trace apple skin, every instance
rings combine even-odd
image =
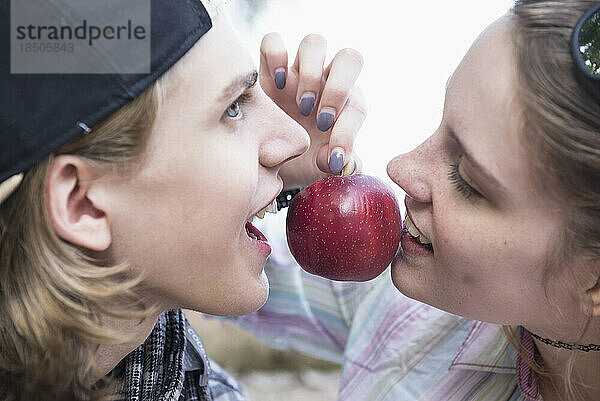
[[[395,193],[386,183],[372,176],[357,174],[349,176],[336,175],[324,178],[305,188],[294,197],[290,205],[286,220],[286,232],[289,249],[300,266],[307,272],[326,278],[339,281],[365,281],[373,279],[382,273],[392,261],[398,250],[401,236],[401,213]]]

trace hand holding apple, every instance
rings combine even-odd
[[[280,34],[270,33],[263,37],[260,53],[260,84],[265,93],[286,113],[306,130],[310,138],[310,147],[304,154],[284,163],[278,171],[286,190],[300,186],[305,187],[330,174],[337,174],[345,165],[352,172],[354,161],[358,163],[355,170],[360,171],[360,163],[353,147],[359,131],[367,113],[367,105],[361,90],[355,84],[362,70],[363,58],[359,52],[350,48],[342,49],[335,54],[329,64],[324,64],[327,54],[327,42],[323,36],[315,34],[305,36],[297,49],[293,63],[288,65],[288,51]],[[331,159],[340,160],[339,154],[343,154],[342,163],[329,163]],[[331,157],[335,153],[338,157]]]
[[[395,194],[389,186],[377,178],[367,175],[357,174],[349,176],[337,175],[324,178],[314,183],[297,194],[292,201],[287,216],[287,240],[291,253],[302,268],[306,271],[329,279],[343,281],[365,281],[375,278],[386,269],[398,250],[401,234],[401,214]]]

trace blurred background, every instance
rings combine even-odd
[[[369,105],[368,115],[355,146],[364,163],[364,172],[379,177],[393,186],[401,200],[405,195],[386,175],[386,165],[396,155],[410,151],[435,131],[441,119],[446,82],[472,43],[483,29],[510,9],[513,0],[465,0],[417,2],[382,0],[363,2],[348,0],[229,0],[226,8],[243,41],[258,65],[260,43],[264,34],[275,31],[281,33],[289,51],[289,63],[293,62],[298,44],[307,33],[319,33],[327,38],[329,49],[328,63],[337,51],[345,47],[355,48],[363,54],[366,63],[358,83],[362,89]],[[208,354],[240,380],[252,401],[279,401],[285,396],[286,401],[332,401],[336,399],[339,376],[339,366],[318,361],[294,352],[276,351],[262,344],[250,335],[218,321],[208,320],[193,312],[186,313],[203,338]]]

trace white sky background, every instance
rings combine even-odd
[[[385,0],[362,1],[344,0],[271,0],[259,14],[251,28],[245,28],[242,23],[236,23],[240,35],[257,63],[260,43],[264,34],[273,31],[281,33],[288,48],[290,64],[294,60],[296,49],[302,38],[309,33],[320,33],[327,38],[329,50],[327,63],[340,48],[353,47],[364,55],[365,65],[358,83],[364,93],[369,106],[369,112],[355,146],[364,163],[363,172],[381,178],[394,187],[402,204],[403,193],[387,176],[386,165],[394,156],[412,150],[435,131],[441,119],[446,81],[473,42],[484,28],[507,11],[512,4],[512,0],[401,1]],[[234,22],[244,14],[238,0],[231,0],[229,5]]]

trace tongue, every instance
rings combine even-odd
[[[247,232],[252,234],[260,241],[268,242],[267,239],[261,231],[251,224],[251,222],[247,222],[245,227],[246,227]]]

